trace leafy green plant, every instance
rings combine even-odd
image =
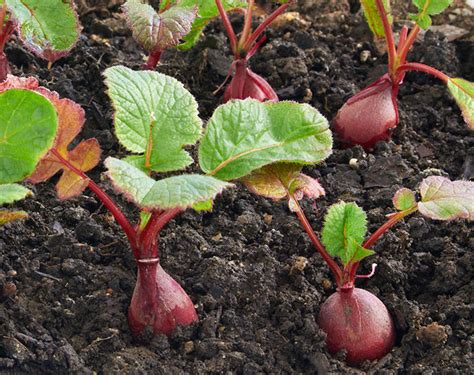
[[[399,121],[397,97],[399,89],[407,72],[418,71],[433,75],[446,84],[450,92],[461,109],[466,123],[474,130],[474,84],[461,78],[451,78],[432,67],[420,63],[408,62],[407,57],[415,42],[417,36],[422,29],[428,29],[431,24],[431,16],[441,13],[451,4],[453,0],[412,0],[417,12],[409,17],[416,23],[410,32],[405,25],[400,32],[398,46],[395,45],[395,39],[392,27],[392,18],[390,14],[390,0],[361,0],[364,13],[371,29],[376,37],[385,38],[388,54],[388,72],[370,85],[349,99],[339,111],[334,121],[334,128],[344,142],[351,144],[359,144],[366,148],[372,148],[377,141],[389,139],[393,128],[395,128]]]
[[[33,194],[30,190],[16,183],[32,173],[39,160],[47,151],[52,144],[57,126],[57,121],[55,111],[51,103],[40,95],[29,91],[21,90],[11,90],[0,94],[0,205],[9,204]],[[0,225],[19,219],[25,218],[27,214],[23,211],[12,211],[0,210]],[[28,153],[20,147],[25,144],[29,145]],[[17,128],[18,123],[26,124],[21,128]]]
[[[75,8],[74,2],[61,0],[0,0],[0,82],[4,81],[9,71],[8,61],[4,51],[4,47],[11,35],[15,30],[23,43],[28,49],[51,64],[60,58],[68,54],[75,45],[79,37],[80,29],[78,18]]]
[[[331,153],[332,141],[328,123],[317,111],[309,106],[287,102],[271,103],[248,99],[243,101],[232,101],[218,108],[210,119],[199,148],[199,159],[202,170],[208,174],[226,181],[239,180],[253,193],[276,200],[286,199],[290,208],[297,216],[313,244],[325,261],[334,275],[338,288],[337,292],[323,304],[319,318],[320,326],[326,331],[328,348],[332,352],[346,349],[348,363],[356,364],[368,359],[378,359],[392,348],[395,338],[395,332],[391,317],[383,303],[373,294],[355,287],[355,279],[371,277],[375,271],[368,275],[356,275],[360,261],[373,254],[372,246],[379,237],[403,218],[418,211],[424,216],[437,220],[474,219],[474,182],[454,181],[441,177],[429,177],[420,184],[421,199],[417,202],[415,192],[403,188],[395,194],[394,204],[398,211],[390,215],[387,221],[364,242],[367,230],[365,212],[354,203],[341,202],[330,207],[326,216],[321,241],[313,230],[299,202],[304,197],[316,199],[325,193],[318,181],[300,172],[303,165],[319,163]],[[336,262],[335,257],[341,259],[342,267]]]
[[[161,1],[159,9],[155,10],[146,0],[127,0],[122,8],[134,37],[149,54],[147,62],[143,65],[144,69],[151,70],[155,69],[164,50],[174,47],[182,49],[188,49],[194,45],[207,24],[214,18],[218,16],[218,11],[214,0],[184,0],[180,1],[174,0]],[[227,10],[239,8],[245,3],[239,0],[227,0],[224,5]]]
[[[234,60],[230,68],[228,77],[226,79],[232,78],[225,91],[224,98],[225,102],[232,99],[238,99],[253,98],[262,101],[268,100],[273,101],[278,101],[278,96],[268,82],[263,78],[252,71],[248,66],[248,61],[258,50],[261,45],[266,39],[262,34],[278,16],[285,12],[292,1],[280,1],[281,5],[272,13],[252,32],[252,20],[254,4],[254,0],[248,0],[248,4],[244,19],[244,26],[239,39],[238,39],[221,0],[215,0],[218,7],[221,18],[229,38],[231,49],[234,56]]]
[[[115,125],[118,138],[122,145],[135,154],[123,160],[108,157],[105,161],[109,177],[117,191],[136,204],[141,211],[137,225],[132,225],[123,213],[106,192],[84,173],[96,166],[100,160],[100,147],[95,139],[82,140],[74,149],[69,146],[80,131],[84,122],[84,112],[80,106],[70,100],[59,98],[57,94],[38,86],[37,80],[10,77],[0,88],[6,96],[18,89],[51,101],[54,116],[57,116],[58,127],[54,141],[27,180],[33,183],[40,183],[61,172],[61,176],[56,187],[59,198],[66,199],[79,195],[87,188],[93,191],[115,218],[126,234],[137,262],[138,278],[129,311],[129,323],[133,334],[138,335],[149,325],[155,333],[170,334],[176,326],[190,324],[198,318],[191,300],[181,287],[162,269],[159,263],[157,236],[167,223],[188,207],[192,207],[198,210],[211,210],[213,198],[223,190],[231,185],[210,176],[187,174],[155,180],[152,176],[155,172],[180,170],[192,163],[192,159],[182,147],[197,142],[201,133],[201,121],[198,116],[197,104],[191,94],[176,79],[154,72],[135,72],[123,67],[115,67],[107,70],[105,74],[110,96],[115,108]],[[17,151],[31,158],[30,141],[16,146]],[[18,124],[27,130],[25,121],[17,120]],[[37,109],[33,106],[26,112],[35,114]],[[10,111],[1,112],[9,117]],[[26,177],[22,174],[16,178]],[[40,92],[42,96],[32,92]]]

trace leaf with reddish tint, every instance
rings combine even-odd
[[[450,91],[462,111],[465,122],[469,125],[470,128],[474,130],[474,83],[468,81],[460,78],[450,78],[447,83],[449,91]]]
[[[6,4],[18,31],[18,33],[24,44],[32,51],[39,56],[51,62],[53,62],[62,57],[68,54],[78,41],[80,33],[80,28],[78,18],[73,1],[55,0],[6,0]]]
[[[444,177],[432,176],[423,180],[420,186],[421,202],[418,203],[418,209],[423,215],[432,219],[441,220],[466,219],[474,220],[474,182],[470,181],[452,181]]]
[[[393,203],[396,209],[400,211],[404,211],[414,207],[417,203],[416,199],[415,194],[412,190],[405,188],[403,188],[398,190],[395,194],[393,199]]]
[[[58,118],[58,128],[55,140],[53,146],[61,155],[65,159],[69,161],[72,165],[83,172],[87,172],[93,168],[99,163],[101,151],[98,143],[96,139],[91,139],[81,142],[73,149],[69,151],[69,146],[81,130],[85,120],[85,115],[83,110],[79,105],[68,99],[60,99],[58,94],[40,86],[37,80],[33,78],[21,78],[9,76],[7,80],[0,85],[0,92],[12,88],[20,88],[34,91],[41,94],[48,99],[52,103],[56,110]],[[65,168],[63,164],[50,151],[42,159],[28,180],[34,183],[38,183],[47,180],[57,173],[63,171],[62,175],[56,186],[59,199],[67,199],[81,194],[87,186],[88,182],[79,177],[73,172]]]
[[[294,197],[298,200],[302,199],[305,195],[309,198],[316,199],[320,196],[325,194],[324,190],[318,182],[318,181],[306,175],[301,173],[302,166],[297,164],[289,163],[275,163],[257,170],[249,175],[242,178],[241,180],[247,187],[251,191],[256,194],[277,200],[284,198]]]
[[[122,6],[129,25],[132,29],[133,37],[148,51],[161,51],[167,48],[177,45],[183,37],[191,31],[192,24],[197,14],[197,6],[186,7],[179,5],[175,5],[164,11],[159,13],[152,7],[146,3],[140,0],[129,0]]]
[[[379,38],[383,38],[385,35],[382,19],[379,13],[375,0],[361,0],[362,7],[365,17],[370,28],[374,35]],[[390,1],[388,0],[383,0],[383,4],[388,16],[390,24],[392,23],[393,16],[391,16]]]
[[[0,226],[13,221],[23,219],[29,216],[27,213],[23,211],[12,211],[0,210]]]

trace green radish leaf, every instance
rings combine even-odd
[[[123,9],[134,38],[148,51],[162,51],[169,47],[176,46],[184,36],[190,32],[192,24],[197,14],[197,5],[187,7],[181,5],[175,5],[164,11],[159,13],[152,7],[142,0],[129,0],[123,5]]]
[[[55,137],[58,125],[57,114],[53,105],[44,96],[28,90],[13,89],[0,93],[0,184],[13,183],[24,179],[33,172],[40,159],[47,153],[52,145]]]
[[[37,55],[51,62],[53,62],[62,57],[68,54],[78,41],[80,33],[80,28],[78,18],[73,1],[55,0],[6,0],[6,3],[18,30],[20,37],[25,45]]]
[[[255,170],[272,163],[279,162],[293,162],[299,164],[312,164],[320,162],[331,154],[332,138],[328,122],[317,110],[306,104],[300,104],[293,102],[262,103],[253,99],[230,101],[217,108],[208,123],[199,148],[199,162],[203,171],[222,180],[231,180],[243,177]]]
[[[438,176],[432,176],[423,180],[420,186],[420,193],[422,198],[418,205],[419,212],[423,215],[436,220],[444,220],[465,219],[474,220],[474,182],[470,181],[451,181],[447,178]]]
[[[350,262],[358,262],[367,257],[375,254],[375,251],[368,249],[365,248],[360,244],[353,238],[349,238],[347,252],[348,257]]]
[[[302,166],[297,164],[287,163],[275,163],[261,168],[242,178],[241,180],[247,187],[251,191],[256,194],[276,200],[293,196],[298,200],[302,199],[305,195],[309,198],[316,199],[326,193],[317,180],[301,173]]]
[[[405,188],[403,188],[398,190],[395,194],[393,199],[393,203],[396,209],[400,211],[404,211],[416,206],[417,202],[416,199],[415,194],[412,190]]]
[[[12,203],[19,200],[23,199],[32,194],[30,190],[20,185],[16,184],[2,184],[0,187],[0,205]]]
[[[202,124],[198,114],[198,105],[195,99],[184,87],[180,82],[173,78],[156,72],[146,71],[137,72],[122,66],[108,68],[105,73],[108,93],[112,100],[115,110],[115,127],[117,136],[121,144],[130,151],[141,155],[132,157],[131,163],[141,170],[150,170],[161,172],[183,169],[194,161],[182,147],[193,144],[200,138]]]
[[[326,214],[322,234],[322,241],[328,252],[331,256],[338,256],[342,261],[344,265],[348,264],[353,258],[355,254],[365,253],[354,244],[361,245],[366,234],[367,228],[367,222],[366,213],[360,207],[353,203],[340,202],[331,206]],[[355,240],[355,244],[351,243]]]
[[[470,128],[474,130],[474,83],[468,81],[460,78],[450,78],[447,83],[449,91],[450,91],[462,111],[465,122],[469,125]]]
[[[0,210],[0,226],[10,222],[26,218],[28,215],[26,212],[22,211],[12,211]]]
[[[409,14],[409,18],[416,22],[420,28],[425,30],[429,28],[432,23],[431,16],[434,15],[439,14],[451,5],[453,0],[413,0],[413,3],[417,8],[419,12],[418,14]]]
[[[361,3],[364,14],[368,24],[372,32],[375,36],[382,39],[385,35],[382,19],[379,13],[375,0],[361,0]],[[383,0],[383,4],[389,19],[391,25],[393,21],[393,17],[391,15],[390,0]]]
[[[182,7],[189,7],[198,6],[198,15],[192,25],[191,31],[183,38],[184,42],[177,47],[184,50],[191,48],[198,40],[201,34],[204,29],[209,23],[213,19],[219,16],[218,9],[215,0],[171,0],[160,2],[160,10],[164,10],[177,4]],[[227,11],[231,11],[240,8],[246,8],[248,2],[241,0],[222,0],[223,7]]]
[[[166,209],[179,208],[185,209],[200,204],[197,209],[202,209],[203,205],[209,207],[208,201],[212,199],[224,189],[233,185],[212,177],[200,175],[185,175],[170,177],[157,181],[154,180],[145,173],[124,161],[109,157],[106,159],[105,164],[108,169],[108,175],[117,191],[122,193],[129,199],[142,208],[168,210]]]

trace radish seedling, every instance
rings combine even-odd
[[[36,93],[24,90],[11,90],[0,94],[0,205],[8,204],[24,198],[32,194],[30,190],[16,183],[23,180],[26,176],[32,173],[41,157],[48,151],[53,142],[57,126],[57,120],[54,107],[47,99]],[[28,215],[22,211],[12,211],[0,210],[0,225],[19,219],[24,218]],[[19,148],[26,143],[29,147],[28,153],[24,152]],[[22,127],[18,127],[18,124],[26,124]]]
[[[223,23],[229,38],[231,48],[234,58],[227,78],[232,77],[230,82],[225,89],[224,98],[224,103],[231,99],[238,99],[253,98],[260,101],[270,100],[271,101],[278,101],[278,96],[268,82],[263,78],[253,72],[248,66],[248,61],[257,51],[266,38],[265,36],[260,37],[267,27],[280,15],[285,12],[290,3],[285,1],[280,2],[287,2],[281,5],[272,13],[252,32],[252,19],[254,4],[254,0],[248,0],[248,4],[244,20],[244,26],[241,35],[238,39],[227,14],[222,4],[222,0],[215,0]]]
[[[160,8],[156,10],[144,0],[127,0],[122,8],[134,37],[149,54],[147,62],[143,65],[143,69],[150,70],[155,69],[164,50],[173,47],[181,49],[188,49],[195,44],[206,25],[214,18],[218,16],[217,7],[213,0],[172,0],[160,1]],[[231,10],[239,7],[246,3],[237,0],[226,0],[224,4],[226,10]]]
[[[167,223],[188,207],[203,210],[211,210],[213,198],[230,184],[209,176],[188,174],[166,178],[156,181],[150,175],[154,172],[162,172],[183,169],[194,161],[182,146],[195,143],[201,135],[201,121],[198,116],[197,103],[189,92],[176,79],[154,72],[135,72],[123,67],[114,67],[106,71],[106,80],[115,109],[115,129],[120,142],[128,150],[136,154],[121,160],[109,157],[105,161],[108,175],[117,191],[123,194],[141,209],[140,219],[137,225],[132,225],[108,194],[84,173],[95,167],[100,160],[100,147],[95,139],[84,140],[71,149],[70,144],[79,133],[84,122],[84,112],[80,106],[67,99],[60,99],[57,94],[39,86],[34,78],[24,79],[11,76],[0,87],[3,96],[17,92],[13,88],[36,91],[51,101],[57,113],[58,130],[53,132],[51,140],[56,136],[54,143],[29,177],[29,182],[38,183],[48,179],[58,173],[62,174],[56,186],[58,195],[62,200],[81,194],[87,187],[94,192],[125,232],[137,262],[138,278],[129,310],[129,322],[132,333],[138,337],[146,327],[151,327],[154,333],[170,334],[177,325],[189,325],[198,319],[192,301],[178,283],[162,269],[159,260],[157,236]],[[42,111],[32,103],[14,125],[26,134],[29,130],[28,114],[36,119]],[[22,155],[33,163],[34,152],[29,147],[37,141],[29,135],[28,139],[7,149]],[[7,174],[13,174],[17,169],[14,164],[3,164]],[[13,129],[6,123],[0,121],[0,125],[6,133]],[[32,171],[28,170],[13,177],[22,178]],[[1,112],[7,117],[13,112],[13,108],[7,112]],[[25,91],[44,100],[43,96]],[[51,105],[52,115],[56,116],[54,109]]]
[[[23,43],[26,47],[40,57],[48,61],[50,65],[58,59],[68,54],[75,45],[79,37],[80,29],[78,18],[73,1],[55,0],[0,0],[0,82],[5,80],[9,71],[9,66],[7,58],[4,52],[4,47],[11,35],[15,30]]]
[[[373,83],[349,99],[338,112],[333,123],[335,131],[339,134],[343,142],[350,144],[359,144],[366,148],[372,148],[377,141],[389,139],[399,120],[398,112],[397,95],[406,73],[410,71],[420,71],[435,76],[445,83],[457,103],[461,109],[465,120],[470,127],[474,130],[474,84],[460,78],[451,78],[432,67],[419,63],[407,62],[407,56],[413,45],[421,29],[428,29],[431,24],[431,16],[442,12],[451,4],[453,0],[412,0],[418,11],[417,15],[411,13],[410,18],[416,23],[409,33],[405,25],[400,32],[398,45],[396,47],[392,24],[392,18],[390,14],[390,0],[360,0],[369,25],[376,37],[385,38],[388,52],[388,72]]]

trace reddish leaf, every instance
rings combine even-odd
[[[99,163],[101,151],[98,143],[96,139],[90,139],[83,141],[72,150],[68,149],[69,145],[80,132],[85,121],[85,117],[84,110],[76,103],[68,99],[61,99],[57,93],[40,86],[37,80],[33,77],[25,78],[16,77],[9,75],[6,81],[0,84],[0,92],[13,88],[26,89],[35,91],[43,95],[51,101],[56,108],[58,115],[58,131],[55,142],[53,147],[60,153],[63,158],[67,160],[75,167],[83,172],[87,172],[93,168]],[[50,152],[40,161],[35,171],[29,178],[30,182],[37,183],[45,181],[63,169],[63,173],[56,186],[59,199],[67,199],[81,194],[87,186],[88,182],[73,172],[69,170]]]

